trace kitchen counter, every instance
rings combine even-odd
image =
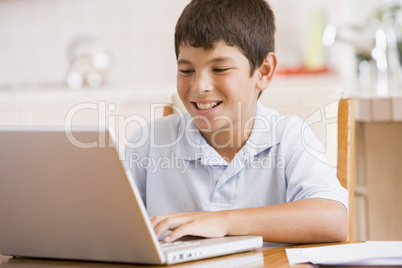
[[[134,114],[142,117],[148,121],[153,115],[162,116],[162,108],[158,107],[157,111],[150,111],[151,103],[155,107],[160,106],[171,102],[171,96],[175,90],[175,85],[110,85],[95,89],[93,88],[84,88],[77,90],[72,90],[63,85],[5,88],[0,88],[0,125],[64,125],[68,115],[73,116],[75,125],[94,125],[98,124],[101,117],[115,116],[123,116],[127,117]],[[76,111],[74,115],[72,113]]]
[[[357,122],[402,122],[402,81],[399,89],[391,91],[384,96],[374,92],[369,86],[362,86],[357,79],[341,79],[337,76],[332,74],[324,74],[322,75],[297,75],[287,76],[279,75],[274,78],[271,86],[312,86],[316,87],[323,86],[338,86],[344,88],[352,99],[354,99],[355,111],[355,118]]]

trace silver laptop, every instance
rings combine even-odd
[[[172,264],[228,254],[253,250],[262,246],[262,236],[230,236],[213,239],[186,237],[175,243],[162,244],[156,237],[140,195],[134,182],[120,160],[113,133],[109,130],[89,129],[76,129],[68,132],[63,128],[16,127],[0,129],[0,254],[16,256],[114,262],[154,264]]]

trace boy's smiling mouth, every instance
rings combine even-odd
[[[211,102],[192,102],[193,105],[199,110],[208,110],[212,109],[216,107],[223,102],[221,101],[215,101]]]

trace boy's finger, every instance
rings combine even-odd
[[[159,237],[168,230],[177,228],[179,225],[183,224],[183,220],[178,217],[171,217],[167,216],[162,219],[158,220],[155,220],[155,222],[154,229],[157,236]]]
[[[159,215],[151,217],[150,216],[151,223],[154,229],[161,221],[163,221],[167,216],[165,215]]]
[[[192,229],[191,223],[187,223],[189,224],[184,224],[173,230],[171,234],[167,236],[164,240],[164,242],[173,242],[178,239],[186,235],[191,235],[192,233],[191,229]]]

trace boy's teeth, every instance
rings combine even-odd
[[[196,103],[198,109],[203,110],[207,110],[215,107],[218,103],[216,102],[212,102],[210,103],[204,103],[206,104],[200,103]]]

